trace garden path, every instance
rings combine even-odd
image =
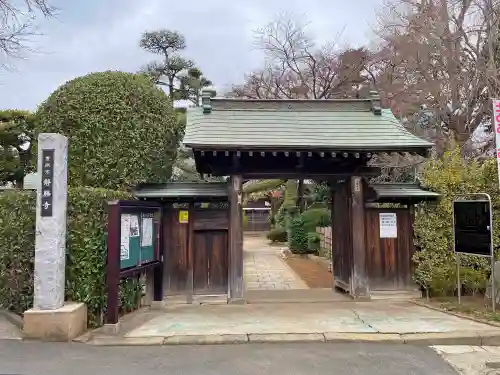
[[[281,259],[280,254],[281,247],[270,245],[264,235],[252,235],[244,235],[244,281],[246,290],[279,290],[302,289],[309,289],[304,281]]]

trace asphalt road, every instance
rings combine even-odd
[[[280,375],[348,374],[355,375],[398,375],[425,374],[456,375],[455,371],[432,350],[425,347],[415,347],[408,345],[356,344],[256,344],[209,346],[120,347],[94,347],[83,344],[70,344],[8,341],[0,341],[0,375],[10,374],[31,375],[87,375],[91,374],[114,375],[197,375],[202,374],[235,375],[261,375],[265,374]]]

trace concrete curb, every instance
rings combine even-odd
[[[417,301],[415,300],[408,301],[418,306],[428,308],[428,309],[444,313],[454,316],[472,321],[479,323],[486,324],[491,326],[498,327],[500,328],[500,323],[487,320],[475,317],[465,314],[457,312],[446,310],[445,309],[429,305],[424,302]]]
[[[0,315],[4,317],[7,321],[15,326],[22,331],[23,327],[23,317],[4,309],[0,309]]]
[[[181,335],[168,337],[163,340],[163,345],[203,345],[226,344],[240,344],[249,342],[249,335],[243,334],[224,334],[222,335]]]
[[[341,333],[337,332],[311,333],[232,334],[212,335],[176,335],[168,337],[93,337],[86,344],[97,346],[151,346],[174,345],[213,345],[257,343],[308,343],[312,342],[331,343],[352,343],[407,344],[418,346],[449,345],[494,346],[500,346],[500,333],[467,331],[461,332],[453,332],[417,333],[400,334],[392,333]]]
[[[290,343],[295,342],[325,342],[325,338],[324,334],[320,333],[274,333],[269,334],[248,334],[250,344],[251,343],[275,343],[279,342],[283,343],[286,342]]]

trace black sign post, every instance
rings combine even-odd
[[[461,303],[460,262],[460,254],[464,254],[487,257],[491,257],[491,274],[492,284],[491,288],[493,313],[495,312],[496,304],[494,268],[495,263],[493,247],[493,229],[491,197],[485,193],[461,195],[453,203],[453,234],[454,250],[457,266],[457,283],[458,303]],[[474,196],[479,197],[483,199],[471,200],[465,198]]]
[[[54,149],[43,149],[42,152],[42,163],[40,172],[41,184],[40,195],[41,193],[41,217],[52,217],[53,213],[53,189],[54,167]]]

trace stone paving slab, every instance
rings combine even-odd
[[[161,337],[184,336],[272,334],[358,333],[367,334],[397,334],[403,336],[413,334],[435,334],[435,338],[454,340],[453,336],[475,338],[477,343],[482,333],[496,338],[500,337],[500,328],[459,318],[408,303],[348,302],[340,303],[319,303],[299,304],[287,303],[277,304],[198,306],[179,307],[171,311],[167,311],[125,334],[125,337]]]
[[[306,283],[280,258],[280,247],[269,246],[269,241],[263,236],[248,236],[244,238],[244,281],[246,290],[280,290],[303,289],[308,289]]]
[[[18,327],[13,324],[1,313],[0,314],[0,340],[21,340],[23,337],[22,333],[19,329]]]
[[[487,375],[500,374],[500,370],[488,366],[487,363],[493,363],[498,364],[500,361],[500,347],[484,346],[458,345],[435,345],[431,347],[450,364],[458,372],[463,375]]]

